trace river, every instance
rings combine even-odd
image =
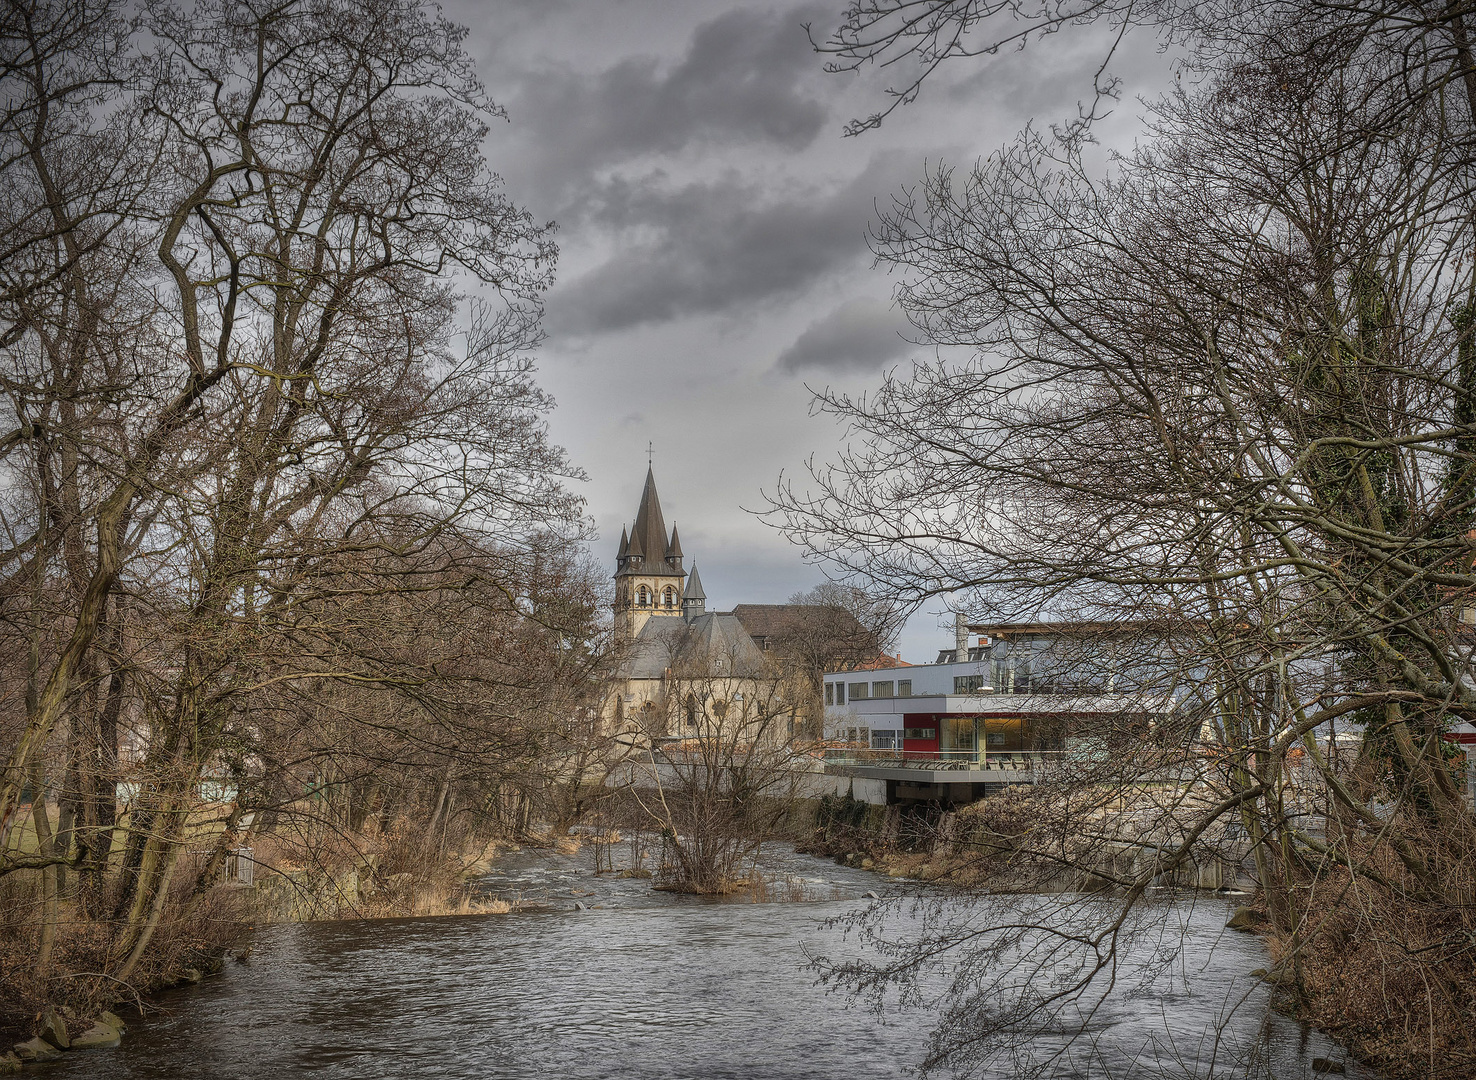
[[[652,892],[649,881],[595,876],[588,849],[572,857],[531,850],[507,856],[483,884],[493,894],[524,899],[527,908],[505,915],[281,925],[263,928],[247,961],[229,961],[223,974],[160,996],[160,1011],[134,1019],[120,1049],[68,1055],[46,1072],[52,1080],[94,1078],[250,1080],[306,1075],[328,1078],[695,1078],[847,1080],[900,1076],[921,1059],[935,1015],[930,1006],[904,1007],[892,998],[880,1016],[816,985],[804,948],[845,957],[860,947],[826,920],[870,903],[862,894],[889,887],[873,874],[783,850],[766,857],[767,869],[792,897],[784,902],[719,902]],[[1093,1024],[1090,1052],[1063,1059],[1056,1076],[1249,1075],[1248,1070],[1204,1063],[1207,1033],[1223,1029],[1227,1041],[1259,1050],[1264,1074],[1283,1080],[1312,1076],[1313,1057],[1346,1058],[1327,1038],[1269,1010],[1266,990],[1247,974],[1267,961],[1258,939],[1222,929],[1229,902],[1203,899],[1169,906],[1185,941],[1178,962],[1150,985],[1117,992]],[[1374,1076],[1348,1062],[1349,1077]],[[1227,1018],[1226,1001],[1242,1002]]]

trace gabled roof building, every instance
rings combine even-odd
[[[695,681],[702,681],[709,690],[740,698],[757,688],[742,681],[790,679],[795,686],[784,694],[798,716],[811,714],[812,735],[818,735],[821,662],[807,655],[840,639],[871,640],[852,615],[836,608],[807,605],[737,605],[732,612],[710,612],[696,563],[687,571],[676,525],[667,531],[653,472],[649,468],[633,524],[623,530],[616,559],[613,611],[616,646],[621,655],[606,708],[606,720],[621,729],[636,713],[669,710],[672,699],[692,694]],[[814,672],[802,672],[806,659]]]

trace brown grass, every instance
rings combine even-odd
[[[1445,902],[1420,894],[1417,884],[1385,847],[1374,848],[1361,834],[1351,838],[1354,865],[1366,864],[1394,887],[1389,889],[1352,876],[1345,865],[1323,867],[1297,891],[1296,901],[1305,926],[1316,930],[1300,947],[1300,986],[1284,998],[1282,1005],[1346,1043],[1354,1053],[1392,1079],[1476,1077],[1476,907]],[[1438,837],[1426,837],[1422,850],[1442,856],[1441,886],[1446,896],[1472,893],[1473,860],[1470,852],[1450,852]],[[1292,968],[1291,937],[1271,935],[1267,939],[1275,961]],[[1418,834],[1422,826],[1402,820],[1399,827]]]

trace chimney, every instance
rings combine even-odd
[[[961,613],[956,615],[955,636],[956,647],[955,662],[965,662],[968,657],[968,631],[965,616]]]

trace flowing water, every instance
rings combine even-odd
[[[936,1015],[929,1006],[906,1007],[891,998],[879,1015],[817,985],[804,950],[849,957],[861,946],[826,921],[872,903],[863,894],[890,888],[872,874],[783,850],[766,856],[766,870],[783,902],[713,901],[653,892],[648,880],[595,875],[589,850],[570,857],[530,851],[509,855],[484,883],[489,893],[524,902],[513,914],[272,926],[260,932],[248,961],[229,961],[223,974],[161,996],[158,1011],[131,1022],[119,1049],[72,1054],[47,1071],[50,1078],[194,1078],[253,1080],[311,1074],[328,1078],[700,1078],[843,1080],[900,1076],[921,1059]],[[1151,984],[1116,993],[1091,1024],[1090,1050],[1060,1058],[1057,1076],[1251,1075],[1207,1060],[1213,1033],[1260,1052],[1261,1072],[1282,1080],[1311,1076],[1314,1057],[1346,1058],[1328,1039],[1268,1010],[1267,990],[1247,974],[1267,961],[1256,938],[1222,929],[1230,902],[1202,899],[1170,908],[1184,944],[1176,964]],[[1348,1076],[1371,1077],[1348,1061]]]

